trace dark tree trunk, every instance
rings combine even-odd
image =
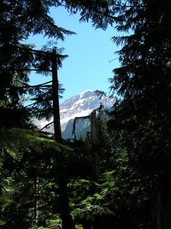
[[[160,188],[158,192],[158,201],[157,218],[157,229],[170,229],[171,227],[171,182],[171,178],[169,177],[165,177],[161,180],[160,184]]]
[[[64,163],[62,159],[62,155],[61,154],[61,159],[59,163],[56,158],[55,165],[57,173],[56,177],[57,179],[57,183],[59,186],[59,195],[60,213],[62,221],[62,228],[65,229],[75,229],[75,226],[72,218],[70,214],[69,203],[67,191],[67,183],[65,174]],[[58,142],[62,142],[62,137],[61,133],[60,120],[59,100],[59,85],[58,81],[57,64],[57,56],[56,51],[54,48],[52,55],[52,81],[53,101],[53,106],[54,126],[54,130],[55,140]]]
[[[72,218],[70,214],[69,202],[68,198],[67,187],[67,180],[65,172],[65,169],[61,167],[59,168],[58,166],[58,177],[59,191],[60,213],[62,221],[62,228],[65,229],[75,229],[75,226]]]
[[[52,84],[53,102],[53,109],[54,127],[54,133],[56,141],[59,141],[59,143],[62,139],[61,133],[60,118],[59,101],[59,84],[58,80],[57,63],[57,56],[56,51],[54,48],[52,55]]]
[[[93,176],[96,182],[99,178],[101,173],[100,158],[98,147],[98,137],[97,130],[96,115],[96,111],[93,111],[91,114],[91,141],[92,145],[93,159],[92,157],[93,161]]]

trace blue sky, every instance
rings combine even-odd
[[[61,102],[75,95],[88,89],[99,90],[109,92],[110,82],[107,80],[113,76],[112,70],[118,66],[118,62],[117,55],[114,53],[119,49],[111,40],[112,36],[116,35],[116,30],[110,27],[104,31],[100,29],[96,29],[89,23],[83,22],[79,22],[79,15],[75,14],[71,16],[64,8],[60,8],[54,9],[51,10],[51,14],[55,21],[57,25],[66,29],[76,32],[78,34],[74,35],[66,36],[64,41],[58,41],[58,48],[64,48],[63,54],[70,56],[63,61],[63,66],[58,72],[59,80],[63,85],[65,89]],[[45,45],[48,38],[43,38],[40,34],[39,36],[30,37],[29,43],[33,43],[36,45],[36,49],[40,49],[44,45]],[[31,79],[31,83],[34,84],[39,83],[43,81],[50,80],[49,76],[48,78],[44,76],[36,75],[33,72]]]

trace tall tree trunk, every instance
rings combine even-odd
[[[158,206],[157,223],[157,229],[170,229],[171,227],[171,183],[171,179],[167,174],[165,178],[164,176],[160,183],[160,186],[158,198]]]
[[[34,204],[33,219],[33,224],[32,222],[33,228],[35,227],[36,228],[38,224],[39,214],[38,210],[39,206],[39,171],[38,173],[39,168],[37,166],[36,171],[36,176],[34,182],[34,193],[35,191],[34,195],[35,201],[34,199]]]
[[[97,181],[99,178],[101,174],[100,157],[98,147],[98,135],[97,131],[96,116],[96,111],[93,111],[91,114],[91,139],[93,155],[93,175],[95,180]]]
[[[61,129],[60,122],[60,117],[59,100],[59,84],[58,79],[57,62],[57,56],[56,51],[54,48],[52,55],[52,82],[53,100],[53,109],[54,127],[54,133],[56,141],[62,141]]]
[[[58,175],[59,193],[59,199],[60,213],[62,221],[62,228],[65,229],[75,229],[75,225],[73,220],[70,214],[69,202],[68,198],[67,187],[67,180],[65,170],[65,169],[62,164],[61,166],[58,166]]]
[[[65,174],[64,163],[64,162],[61,154],[61,159],[59,163],[56,158],[55,165],[57,173],[57,182],[59,186],[59,195],[60,213],[62,221],[62,228],[65,229],[75,229],[75,226],[72,218],[70,214],[69,203],[67,189],[67,182]],[[59,85],[58,81],[57,62],[57,54],[55,49],[54,48],[52,55],[52,80],[53,100],[53,106],[54,126],[54,130],[55,140],[58,142],[62,142],[62,137],[61,133],[60,120],[59,100]]]

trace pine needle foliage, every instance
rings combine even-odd
[[[0,140],[1,160],[0,167],[1,180],[0,193],[1,214],[2,228],[11,228],[14,226],[20,228],[33,228],[37,225],[44,225],[47,219],[51,219],[53,214],[59,211],[58,201],[56,200],[58,191],[58,184],[56,181],[57,171],[60,167],[65,157],[72,152],[71,148],[62,144],[60,144],[46,135],[33,130],[19,129],[15,128],[7,131],[1,131]]]

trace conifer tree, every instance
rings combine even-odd
[[[3,0],[1,4],[1,16],[2,18],[0,26],[0,46],[1,56],[0,63],[1,67],[0,72],[0,78],[1,90],[0,94],[1,116],[1,131],[5,128],[7,132],[9,128],[18,127],[31,127],[28,125],[26,126],[26,122],[30,114],[28,109],[24,107],[21,100],[23,95],[29,92],[33,94],[37,95],[37,102],[35,107],[39,112],[39,117],[44,115],[48,118],[52,114],[51,105],[53,96],[52,91],[48,85],[41,85],[34,87],[30,87],[29,82],[29,75],[31,67],[36,67],[36,70],[41,71],[48,71],[49,66],[52,67],[52,60],[49,59],[49,54],[45,55],[43,59],[41,55],[35,56],[35,52],[31,48],[33,47],[20,44],[23,40],[28,38],[32,34],[41,34],[41,33],[50,38],[59,39],[64,39],[64,35],[71,35],[73,32],[58,27],[49,15],[49,7],[59,5],[55,0],[53,3],[46,1],[10,1]],[[27,226],[16,220],[15,223],[16,227],[22,228]],[[71,228],[70,223],[66,221],[62,223],[68,225],[63,228]],[[14,168],[10,173],[15,173],[15,166]],[[55,55],[55,61],[53,65],[57,64]],[[10,176],[15,180],[19,178]],[[39,109],[46,108],[43,112]],[[1,178],[5,181],[5,176]],[[12,163],[14,167],[16,163]],[[42,98],[46,95],[47,98]],[[23,188],[26,188],[25,183]],[[61,204],[66,205],[66,202]],[[24,210],[29,210],[29,207]],[[48,64],[51,61],[51,65]],[[1,159],[3,156],[1,153]],[[2,148],[2,141],[1,146]]]
[[[52,18],[48,15],[50,7],[56,5],[57,3],[55,0],[53,3],[41,1],[32,2],[34,1],[12,1],[2,0],[0,10],[1,15],[0,32],[0,54],[1,52],[0,63],[1,66],[0,71],[0,97],[1,115],[4,119],[1,120],[4,126],[7,122],[6,115],[3,114],[7,113],[10,114],[11,108],[15,109],[13,112],[17,109],[18,114],[28,111],[23,107],[22,100],[22,96],[28,92],[28,89],[25,84],[28,84],[29,80],[28,76],[32,67],[34,62],[38,60],[39,64],[42,59],[39,54],[39,60],[34,57],[33,53],[28,49],[33,47],[28,45],[23,45],[23,41],[27,39],[31,34],[41,34],[41,33],[50,38],[59,39],[64,39],[64,35],[69,35],[74,33],[59,27],[54,23]],[[43,70],[47,69],[47,62],[43,61],[45,65]],[[19,119],[19,115],[16,115],[15,118]],[[21,109],[18,112],[18,108],[23,108]],[[4,113],[4,109],[6,109]]]
[[[155,224],[157,228],[165,229],[170,228],[169,211],[171,190],[168,184],[171,172],[169,168],[170,154],[170,147],[168,143],[170,138],[170,114],[171,116],[170,103],[170,51],[171,40],[170,31],[170,23],[171,19],[170,14],[171,5],[170,1],[136,1],[126,1],[130,4],[119,16],[122,20],[117,22],[117,29],[124,32],[130,31],[131,35],[127,35],[113,38],[118,44],[123,44],[123,48],[119,51],[121,66],[114,70],[114,77],[112,81],[113,84],[112,89],[118,92],[121,98],[115,109],[114,113],[113,128],[123,130],[125,134],[125,141],[129,154],[130,161],[142,175],[151,176],[154,185],[158,183],[158,194],[155,192],[157,205],[153,205],[153,216],[155,217],[150,216],[151,224]],[[161,215],[157,213],[161,211]]]

